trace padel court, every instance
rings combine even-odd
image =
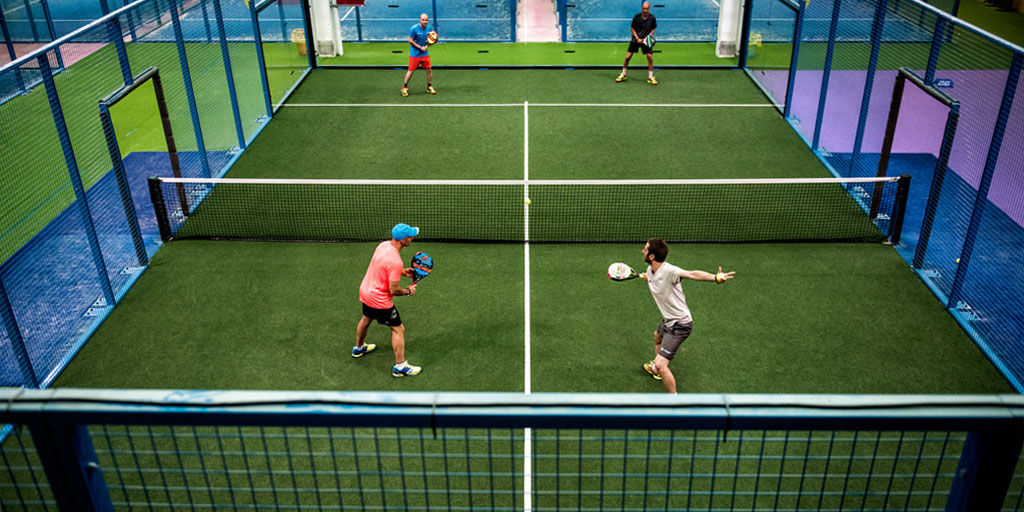
[[[406,355],[424,371],[416,377],[393,380],[389,330],[374,324],[366,341],[379,345],[376,352],[355,360],[349,354],[360,313],[357,291],[375,244],[174,240],[162,246],[143,275],[56,382],[54,386],[103,388],[576,392],[661,392],[664,388],[640,368],[653,357],[652,333],[661,317],[642,281],[612,282],[604,275],[607,265],[619,260],[641,269],[643,243],[462,243],[416,242],[401,254],[407,261],[416,250],[430,252],[436,265],[415,296],[395,299],[406,327]],[[399,97],[402,70],[314,70],[225,178],[404,180],[617,180],[827,178],[831,176],[745,74],[737,71],[658,70],[659,86],[651,87],[638,67],[620,84],[608,70],[434,70],[435,97],[424,93],[423,72],[413,75],[408,98]],[[773,243],[670,243],[668,261],[687,269],[736,271],[736,278],[725,285],[684,281],[683,287],[694,316],[694,331],[671,364],[681,393],[1009,393],[1010,386],[890,244],[803,242]],[[602,193],[585,199],[640,229],[667,231],[678,219],[666,218],[668,196],[649,201],[628,194]],[[372,217],[378,205],[424,200],[416,189],[383,186],[372,197],[309,192],[313,205],[296,204],[293,196],[266,207],[283,209],[342,207]],[[512,210],[474,197],[432,195],[429,200],[466,206],[451,225],[508,214],[507,225],[522,224],[522,205]],[[740,196],[735,204],[708,204],[706,226],[748,206]],[[771,196],[776,210],[799,211],[801,197]],[[160,174],[157,156],[138,155],[150,174]],[[606,218],[578,221],[580,231],[600,229]],[[752,226],[776,221],[753,214],[743,217]],[[533,197],[528,211],[542,212],[544,195]]]

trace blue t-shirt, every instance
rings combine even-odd
[[[411,28],[409,36],[420,46],[426,46],[427,42],[428,33],[434,30],[432,26],[428,24],[426,28],[421,27],[419,23],[417,23]],[[423,57],[429,55],[428,51],[423,51],[410,44],[410,57]]]

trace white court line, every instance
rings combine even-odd
[[[732,103],[587,103],[532,103],[531,107],[657,107],[680,108],[775,108],[773,104],[765,103],[750,104]],[[524,105],[520,103],[469,103],[459,104],[455,103],[435,104],[387,103],[285,103],[283,107],[310,107],[314,108],[337,107],[389,107],[408,108],[431,107],[519,107]]]
[[[529,105],[528,101],[523,103],[524,125],[524,258],[525,289],[524,314],[525,319],[524,336],[525,369],[524,382],[524,393],[528,396],[531,392],[531,366],[530,303],[530,269],[529,218],[529,206],[526,202],[529,196],[528,184],[529,174],[529,146],[528,111]],[[532,508],[532,429],[524,428],[524,479],[523,508],[524,512],[531,512]]]

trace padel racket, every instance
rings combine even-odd
[[[635,270],[625,263],[617,262],[612,264],[608,267],[607,274],[610,279],[617,281],[623,281],[638,278],[639,274]]]
[[[427,36],[427,45],[431,45],[435,44],[438,40],[438,33],[435,31],[430,31]]]
[[[643,44],[649,48],[653,49],[654,46],[656,42],[655,38],[653,34],[649,34],[641,41]]]
[[[413,283],[416,283],[420,280],[430,275],[432,271],[433,265],[432,257],[428,254],[424,252],[417,252],[412,259],[411,265],[413,269]]]

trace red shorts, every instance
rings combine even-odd
[[[431,69],[431,63],[429,55],[421,57],[411,57],[410,55],[408,69],[411,71],[418,69],[416,68],[422,67],[425,69]]]

